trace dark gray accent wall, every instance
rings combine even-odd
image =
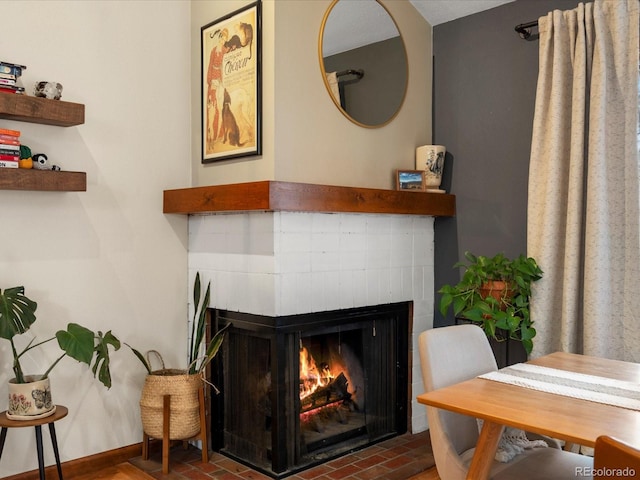
[[[533,40],[522,40],[514,30],[516,25],[533,21],[555,9],[568,10],[577,7],[578,0],[520,0],[434,27],[433,143],[447,146],[442,188],[456,195],[457,215],[453,218],[437,218],[435,222],[435,326],[453,324],[453,317],[443,318],[440,314],[438,289],[444,284],[458,283],[461,270],[451,268],[455,263],[464,259],[464,251],[489,256],[502,252],[511,257],[526,253],[528,169],[538,69],[538,52],[537,29]]]

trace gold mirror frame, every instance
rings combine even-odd
[[[334,104],[343,115],[350,121],[355,124],[364,128],[380,128],[390,123],[399,113],[404,103],[406,97],[409,79],[409,72],[408,57],[405,43],[397,23],[387,8],[378,0],[371,0],[379,5],[386,13],[395,26],[402,46],[405,68],[405,77],[403,93],[401,98],[395,111],[388,119],[381,123],[377,124],[367,124],[354,118],[340,105],[339,100],[335,98],[326,75],[325,64],[323,53],[323,47],[325,28],[329,17],[334,7],[340,0],[333,0],[325,14],[322,21],[319,34],[318,49],[319,65],[324,84],[328,94]]]

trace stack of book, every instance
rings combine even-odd
[[[26,66],[0,61],[0,93],[6,93],[23,94],[25,90],[20,81],[20,77]]]
[[[0,168],[19,168],[20,152],[20,131],[0,128]]]

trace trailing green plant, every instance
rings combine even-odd
[[[514,259],[508,259],[502,252],[492,257],[478,256],[466,251],[464,256],[469,263],[457,262],[453,268],[465,268],[464,274],[457,285],[443,285],[438,292],[442,295],[440,301],[440,311],[444,317],[452,306],[455,318],[463,318],[480,325],[488,337],[498,340],[509,338],[521,341],[527,353],[531,353],[536,332],[529,311],[532,283],[542,278],[543,273],[534,258],[521,255]],[[499,291],[491,287],[491,281],[503,281],[507,287]]]
[[[204,296],[201,303],[202,290],[199,272],[197,272],[194,283],[193,296],[194,294],[194,314],[189,345],[189,356],[188,360],[187,373],[192,374],[198,374],[202,373],[209,363],[215,358],[223,343],[225,331],[229,328],[231,324],[227,324],[216,333],[206,346],[203,354],[202,347],[205,341],[207,320],[207,308],[210,302],[211,282],[208,283]],[[127,345],[144,365],[148,373],[152,374],[152,368],[147,358],[139,351],[128,345]]]
[[[109,389],[111,386],[109,346],[116,350],[120,349],[120,341],[109,331],[104,334],[99,331],[95,333],[91,330],[76,323],[68,323],[66,330],[57,331],[55,336],[35,344],[35,337],[19,352],[14,341],[16,336],[26,333],[36,320],[37,303],[26,296],[24,286],[19,286],[0,290],[0,337],[10,341],[13,358],[13,369],[17,383],[26,383],[24,373],[19,359],[26,353],[37,347],[57,339],[58,345],[63,352],[44,373],[43,378],[47,377],[53,368],[66,356],[70,357],[90,367],[94,376]]]

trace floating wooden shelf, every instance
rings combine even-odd
[[[164,213],[194,214],[206,214],[239,211],[269,211],[369,213],[404,214],[438,216],[455,216],[455,196],[448,194],[388,190],[270,181],[255,182],[168,190],[164,191]]]
[[[0,168],[0,189],[9,190],[28,190],[51,191],[86,191],[86,172],[57,171],[24,169]]]
[[[85,113],[85,106],[81,104],[30,96],[7,93],[0,93],[0,118],[11,120],[33,123],[68,127],[83,124]]]
[[[30,96],[6,93],[0,93],[0,118],[10,120],[32,123],[66,127],[84,124],[85,105],[81,104]],[[0,189],[9,190],[75,191],[86,191],[86,173],[82,172],[54,171],[23,169],[0,168]]]

